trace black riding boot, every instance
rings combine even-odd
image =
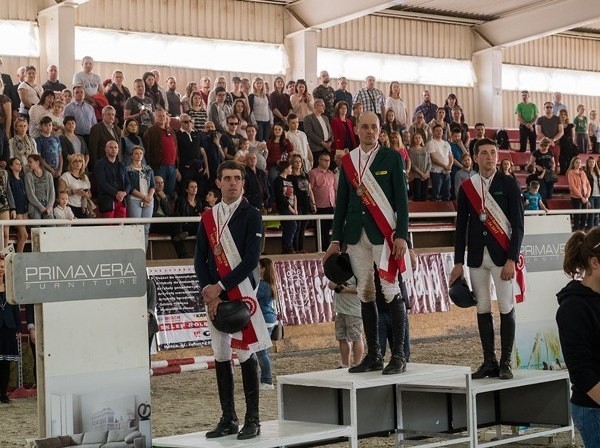
[[[382,372],[384,375],[393,374],[397,374],[405,372],[406,368],[406,362],[404,353],[405,337],[406,311],[404,301],[399,293],[394,298],[388,305],[391,317],[392,333],[392,344],[391,351],[392,355],[389,362]]]
[[[250,358],[241,364],[243,385],[246,404],[246,412],[244,424],[237,437],[239,439],[250,439],[260,435],[259,408],[259,374],[257,356],[253,353]]]
[[[496,358],[494,344],[494,335],[493,318],[491,313],[485,313],[483,314],[477,314],[478,327],[484,358],[484,362],[472,375],[472,379],[481,379],[487,377],[498,377],[499,373],[499,366]]]
[[[500,331],[501,337],[501,354],[499,376],[500,379],[513,379],[513,374],[511,368],[512,349],[514,344],[516,323],[515,318],[514,307],[509,313],[504,314],[500,314],[501,320],[501,327]]]
[[[361,302],[361,311],[363,324],[367,345],[367,354],[359,364],[348,369],[349,373],[358,373],[381,370],[383,369],[383,361],[380,350],[378,335],[378,314],[375,300],[374,302]]]
[[[233,373],[231,361],[226,361],[222,362],[215,362],[215,367],[219,396],[222,412],[222,416],[216,427],[211,431],[207,432],[206,438],[216,438],[236,434],[239,428],[238,419],[235,411],[234,402],[234,392]]]

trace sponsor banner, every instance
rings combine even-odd
[[[157,303],[156,316],[159,328],[157,335],[157,350],[164,350],[202,346],[210,344],[210,333],[208,329],[206,313],[199,296],[199,286],[193,265],[184,266],[153,267],[148,269],[149,276],[155,282],[157,293]]]
[[[421,313],[427,313],[449,311],[450,307],[450,301],[448,293],[449,289],[448,281],[449,271],[447,267],[448,254],[434,253],[418,254],[418,263],[411,279],[406,282],[406,285],[412,308],[409,312],[414,314]]]

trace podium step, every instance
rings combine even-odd
[[[261,423],[261,435],[253,439],[247,440],[238,440],[235,435],[214,439],[206,439],[206,431],[153,439],[152,446],[158,448],[273,448],[282,446],[351,437],[353,432],[350,426],[291,421],[272,420]]]

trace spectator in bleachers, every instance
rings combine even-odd
[[[176,164],[178,156],[177,145],[177,141],[173,129],[169,126],[167,112],[163,109],[158,109],[155,114],[155,122],[144,135],[143,139],[147,162],[153,170],[155,175],[159,175],[165,180],[165,192],[170,198],[174,198],[176,181],[179,176]]]
[[[12,135],[12,103],[10,98],[8,95],[0,93],[0,156],[1,160],[5,160],[8,152],[8,142]],[[4,86],[0,79],[0,91]]]
[[[425,201],[426,199],[432,165],[431,158],[426,149],[425,146],[422,135],[417,133],[412,136],[411,143],[409,150],[409,154],[411,161],[411,172],[410,170],[411,188],[414,201]]]
[[[257,168],[257,154],[253,152],[250,152],[246,157],[245,166],[246,175],[244,189],[244,196],[252,206],[258,209],[261,213],[265,211],[269,208],[269,187],[265,172]]]
[[[432,182],[432,199],[435,201],[446,201],[450,200],[451,192],[450,190],[451,182],[450,174],[454,161],[452,154],[451,148],[448,142],[442,139],[443,130],[442,126],[436,125],[433,129],[433,136],[431,140],[427,142],[426,149],[431,158],[432,166],[430,171]]]
[[[248,96],[241,88],[241,78],[235,75],[232,79],[232,89],[229,93],[233,101],[234,109],[235,113],[235,101],[240,100],[244,103],[245,111],[246,115],[249,115],[250,112],[248,100]]]
[[[196,131],[203,131],[208,120],[208,115],[207,111],[204,107],[201,93],[197,91],[191,92],[190,103],[191,105],[189,109],[187,109],[185,113],[191,117],[194,123],[194,127]]]
[[[182,102],[180,93],[176,91],[176,78],[172,76],[169,76],[166,81],[167,88],[164,92],[166,109],[171,117],[179,117],[182,112]]]
[[[361,102],[363,105],[364,111],[369,111],[374,112],[378,117],[381,124],[385,116],[386,108],[385,103],[386,101],[385,96],[381,90],[375,87],[375,76],[367,76],[365,80],[365,86],[356,92],[353,98],[354,102]]]
[[[536,134],[535,125],[538,114],[538,110],[537,106],[529,101],[530,96],[527,90],[521,91],[522,102],[518,103],[515,109],[515,113],[517,116],[519,124],[520,148],[520,152],[525,152],[527,148],[527,142],[529,142],[530,150],[531,152],[535,151],[536,145]]]
[[[94,169],[94,175],[96,180],[98,193],[98,210],[102,218],[122,218],[126,217],[126,202],[125,200],[131,189],[129,178],[126,173],[126,169],[118,159],[118,155],[119,147],[116,141],[110,141],[106,144],[105,151],[105,156],[98,161]]]
[[[395,113],[393,109],[387,109],[384,120],[382,124],[382,130],[387,131],[388,135],[392,132],[401,130],[396,117]]]
[[[334,113],[335,95],[334,89],[329,85],[330,79],[328,71],[324,70],[321,71],[319,76],[320,84],[313,90],[312,95],[314,99],[315,103],[319,99],[323,101],[324,105],[324,109],[323,113],[327,118],[329,120],[334,117]]]
[[[155,176],[155,188],[153,202],[153,210],[152,217],[161,218],[169,217],[173,216],[173,208],[168,197],[164,192],[164,180],[159,176]],[[166,234],[171,236],[177,254],[179,258],[182,258],[184,246],[180,243],[188,237],[187,233],[181,231],[181,225],[174,223],[152,223],[150,227],[150,232],[158,234]]]
[[[234,159],[237,153],[240,149],[241,142],[244,138],[241,134],[237,133],[237,129],[239,125],[239,121],[235,115],[229,115],[226,119],[226,132],[222,134],[220,141],[221,146],[224,152],[226,160],[230,160]]]
[[[62,174],[63,166],[62,148],[59,138],[52,135],[52,121],[50,117],[46,116],[41,119],[41,130],[40,134],[36,139],[36,145],[39,153],[42,158],[45,169],[49,171],[53,178],[57,179]]]
[[[334,91],[334,108],[337,103],[341,101],[345,101],[348,105],[347,118],[351,118],[351,113],[353,109],[353,98],[351,93],[347,90],[347,86],[348,82],[346,78],[342,76],[337,80],[338,89]]]
[[[209,172],[208,189],[217,189],[216,184],[216,178],[218,166],[225,160],[225,154],[221,146],[221,135],[216,130],[214,123],[211,121],[207,121],[205,125],[204,131],[201,136],[201,145],[205,150],[207,156],[209,167]]]
[[[5,221],[16,218],[15,203],[9,179],[9,174],[4,168],[0,168],[0,220]],[[9,236],[9,226],[4,226],[4,247],[8,246]]]
[[[115,108],[109,105],[102,108],[102,121],[92,126],[90,132],[88,149],[89,155],[89,171],[93,170],[96,162],[105,155],[104,152],[107,142],[112,141],[118,142],[119,148],[119,153],[123,153],[124,149],[121,146],[122,140],[121,138],[123,133],[120,127],[115,124],[116,114]]]
[[[560,169],[560,174],[566,174],[568,168],[573,157],[578,154],[578,149],[576,145],[576,135],[574,125],[570,122],[568,113],[566,109],[564,109],[559,112],[559,117],[564,131],[562,136],[559,141],[560,147],[559,165]]]
[[[600,170],[594,157],[590,156],[586,161],[585,170],[587,178],[591,188],[591,192],[589,200],[591,208],[595,210],[600,209]],[[592,214],[588,214],[587,225],[590,228],[598,226],[600,220],[600,216],[597,212]]]
[[[191,81],[187,83],[185,90],[185,94],[181,99],[181,103],[182,111],[187,112],[191,107],[191,96],[193,92],[197,92],[198,90],[197,82]]]
[[[466,149],[469,145],[470,137],[468,124],[464,120],[464,116],[460,107],[456,106],[451,110],[451,123],[447,125],[449,129],[448,134],[449,137],[453,131],[457,129],[461,131],[461,139]]]
[[[298,154],[302,158],[304,170],[308,173],[313,165],[313,155],[311,149],[310,151],[308,140],[306,135],[303,131],[299,130],[299,124],[298,117],[292,112],[288,117],[288,123],[289,129],[286,133],[286,136],[292,144],[294,148],[294,154]]]
[[[236,99],[233,104],[232,111],[233,116],[237,118],[238,122],[237,133],[243,137],[247,139],[247,134],[246,129],[249,123],[250,119],[248,113],[246,109],[246,103],[244,99]]]
[[[265,87],[265,83],[261,77],[255,77],[252,83],[252,92],[249,96],[249,102],[251,114],[251,120],[257,125],[257,136],[258,140],[263,141],[267,139],[270,133],[270,129],[273,121],[272,113],[269,106],[269,99]]]
[[[204,194],[208,189],[207,185],[210,175],[209,164],[206,152],[201,145],[202,134],[193,128],[193,123],[191,117],[185,113],[180,116],[181,129],[176,134],[177,139],[179,172],[181,173],[181,179],[184,183],[190,179],[195,180],[198,186],[200,194]]]
[[[446,113],[445,118],[446,123],[451,124],[453,120],[452,112],[455,107],[459,107],[458,100],[455,94],[450,93],[445,101],[444,108]],[[464,124],[464,115],[461,110],[460,120],[455,120]]]
[[[453,128],[451,132],[450,139],[450,145],[453,158],[453,163],[450,175],[451,177],[451,199],[455,201],[458,190],[455,181],[455,177],[458,171],[464,168],[462,161],[463,155],[469,154],[466,148],[461,139],[461,133],[459,128]]]
[[[279,76],[274,79],[274,88],[269,97],[271,110],[274,118],[274,123],[279,123],[285,126],[287,123],[287,117],[292,109],[292,105],[290,101],[290,96],[285,91],[285,80]]]
[[[59,137],[64,133],[64,103],[62,99],[55,98],[52,110],[48,114],[52,121],[52,134]]]
[[[335,107],[335,116],[330,122],[333,135],[333,139],[331,148],[333,155],[338,151],[346,153],[358,146],[355,130],[351,120],[347,118],[348,104],[344,101],[339,101]]]
[[[124,115],[124,119],[133,118],[138,122],[139,130],[139,135],[141,136],[152,126],[153,120],[153,115],[155,108],[154,101],[150,98],[145,96],[145,84],[143,80],[138,78],[134,82],[134,95],[127,100],[125,104]]]
[[[20,96],[18,92],[18,88],[23,81],[25,81],[26,75],[26,67],[18,67],[16,74],[17,79],[9,93],[9,97],[11,98],[13,114],[13,118],[16,119],[18,115],[19,110],[21,101]]]
[[[89,56],[85,56],[82,60],[82,70],[74,75],[72,84],[75,86],[78,85],[83,87],[85,94],[85,100],[93,106],[95,106],[95,100],[92,98],[99,93],[103,93],[102,86],[102,81],[101,77],[93,72],[94,62],[93,58]]]
[[[161,85],[161,75],[159,70],[157,69],[152,69],[151,72],[154,75],[155,79],[155,84],[156,88],[160,93],[164,101],[164,108],[167,110],[166,96],[164,95],[166,94],[165,90]]]
[[[30,125],[29,129],[29,133],[32,138],[36,138],[40,136],[41,125],[40,123],[41,119],[49,114],[53,107],[55,96],[54,91],[47,90],[43,92],[38,103],[32,106],[29,110],[29,121]]]
[[[226,103],[227,92],[224,86],[217,86],[215,89],[215,100],[210,105],[208,111],[208,119],[214,123],[218,132],[224,134],[228,132],[228,118],[232,113],[232,107]]]
[[[89,208],[92,199],[92,195],[90,190],[91,186],[89,179],[86,173],[85,161],[82,153],[75,153],[68,156],[67,161],[67,169],[60,177],[58,185],[58,191],[67,193],[69,198],[68,203],[77,219],[82,219],[87,217],[86,212]]]
[[[270,138],[267,142],[267,151],[268,149],[267,162],[268,178],[271,183],[278,176],[278,165],[280,161],[288,161],[291,154],[294,150],[294,148],[290,141],[286,138],[282,124],[275,124],[273,127]]]
[[[112,81],[105,92],[105,95],[109,104],[115,109],[116,115],[116,124],[121,125],[124,123],[124,113],[126,102],[131,96],[129,89],[123,85],[124,76],[122,70],[114,70],[112,76]]]
[[[64,112],[65,116],[71,116],[75,117],[76,123],[75,133],[83,138],[88,144],[91,129],[97,122],[95,112],[93,107],[85,101],[85,91],[81,85],[77,85],[73,87],[73,99],[70,103],[66,105]]]
[[[50,90],[54,92],[62,92],[67,87],[58,80],[58,69],[56,65],[52,64],[47,68],[47,81],[41,86],[45,90]]]
[[[296,82],[293,80],[291,80],[287,82],[285,86],[285,90],[288,96],[291,98],[292,95],[295,94],[295,86]]]
[[[18,85],[18,94],[20,99],[19,114],[22,116],[28,116],[30,108],[38,103],[43,93],[43,89],[36,81],[36,68],[33,66],[27,66],[25,79]]]
[[[330,153],[333,142],[333,132],[330,125],[329,120],[325,114],[325,102],[321,99],[316,99],[314,103],[314,112],[306,116],[304,122],[304,132],[306,133],[309,143],[310,148],[313,154],[313,167],[318,163],[318,154],[325,150]]]
[[[122,149],[121,158],[123,164],[126,168],[131,162],[131,155],[133,148],[139,146],[144,147],[142,139],[138,133],[139,126],[137,121],[133,118],[129,118],[125,120],[125,121],[122,133],[121,146]]]
[[[62,149],[63,166],[68,166],[68,156],[75,153],[82,154],[84,161],[83,168],[86,169],[89,161],[89,155],[87,145],[83,138],[75,134],[76,124],[76,119],[72,116],[66,116],[63,121],[64,132],[59,138]]]
[[[363,106],[361,102],[353,102],[352,109],[352,115],[350,118],[353,124],[354,128],[358,127],[357,126],[358,120],[360,116],[363,112]]]
[[[524,206],[525,210],[531,210],[536,211],[543,210],[547,213],[548,211],[539,192],[540,185],[538,181],[531,181],[528,186],[528,190],[523,193],[524,202]]]
[[[422,103],[416,106],[413,116],[413,121],[416,122],[419,114],[422,114],[425,121],[427,123],[434,119],[436,115],[438,107],[437,105],[431,102],[430,94],[429,90],[423,90],[422,95]]]
[[[8,160],[8,176],[10,187],[13,197],[16,212],[15,219],[19,220],[28,219],[28,201],[24,179],[23,168],[20,158],[14,157]],[[28,236],[27,230],[26,226],[17,226],[17,239],[16,252],[20,253],[23,252]],[[9,226],[4,227],[9,230]],[[5,242],[9,240],[5,237]]]
[[[476,173],[472,168],[472,158],[468,152],[464,152],[461,156],[460,162],[462,167],[455,173],[453,180],[453,197],[457,198],[460,187],[463,181],[475,175]]]
[[[249,150],[257,154],[257,168],[265,172],[266,174],[267,166],[266,160],[268,153],[266,142],[262,141],[258,141],[256,138],[257,132],[257,127],[253,124],[248,124],[246,131],[250,147]]]
[[[475,144],[480,140],[484,138],[485,138],[485,131],[486,131],[484,123],[479,122],[475,124],[474,128],[475,132],[475,136],[474,138],[470,140],[468,147],[469,147],[469,153],[473,159]]]
[[[568,110],[566,105],[561,102],[562,100],[562,96],[561,92],[556,91],[558,92],[554,92],[553,97],[554,100],[552,104],[552,114],[558,116],[561,110]]]
[[[30,154],[27,158],[29,169],[24,178],[27,196],[29,204],[29,218],[34,219],[49,219],[53,218],[53,207],[55,199],[55,195],[54,182],[51,174],[43,168],[42,159],[40,155],[36,154]]]
[[[411,141],[415,134],[420,134],[424,142],[428,142],[431,138],[431,130],[425,120],[424,114],[421,112],[417,112],[415,120],[409,127],[409,131],[411,136]]]
[[[407,149],[403,143],[400,133],[396,131],[392,131],[389,135],[390,148],[398,152],[402,157],[405,169],[405,176],[407,176],[411,169],[411,163],[409,154]]]
[[[386,101],[386,109],[394,111],[396,121],[401,131],[407,128],[409,124],[408,122],[409,118],[408,112],[404,101],[400,95],[400,85],[398,81],[394,81],[390,83],[389,95]]]
[[[381,130],[378,139],[379,145],[383,147],[390,148],[390,145],[389,136],[387,132],[383,130]]]
[[[297,203],[296,211],[298,215],[307,215],[312,213],[316,213],[316,207],[313,194],[310,185],[308,174],[305,170],[301,156],[298,154],[291,155],[291,172],[287,178],[291,181],[293,185]],[[308,222],[307,220],[298,220],[296,230],[293,239],[293,248],[298,253],[305,253],[304,244],[305,232]]]
[[[586,154],[590,151],[591,144],[588,132],[588,118],[584,115],[585,107],[582,103],[577,106],[577,114],[574,119],[573,122],[575,129],[576,135],[576,139],[578,150],[580,154]]]
[[[156,81],[155,75],[151,72],[145,72],[142,78],[144,83],[145,89],[145,97],[151,99],[156,109],[157,108],[165,108],[165,103],[161,93],[158,88]]]
[[[143,163],[144,155],[144,149],[141,147],[134,147],[132,151],[132,160],[130,165],[126,167],[126,172],[129,178],[131,189],[127,197],[127,216],[135,218],[151,218],[153,213],[153,202],[155,186],[155,181],[152,169],[147,165]],[[149,223],[144,224],[145,247],[147,247],[150,227]]]
[[[585,172],[582,166],[582,161],[580,157],[576,156],[571,160],[567,174],[569,188],[569,192],[573,209],[586,209],[590,208],[589,200],[591,193],[591,187]],[[587,214],[575,214],[572,218],[573,226],[574,230],[584,230],[587,219]]]
[[[588,131],[589,135],[591,144],[590,148],[591,152],[596,154],[600,153],[600,148],[599,144],[600,140],[600,126],[598,120],[597,110],[591,109],[589,115]]]
[[[184,193],[177,198],[174,215],[180,217],[199,217],[203,211],[202,197],[199,196],[197,183],[192,178],[183,184],[184,188]],[[197,220],[192,222],[186,222],[181,224],[181,230],[189,235],[196,235],[198,228],[198,224]],[[189,258],[182,241],[177,242],[174,238],[174,243],[178,257],[181,258]]]
[[[198,92],[202,95],[201,96],[203,103],[203,107],[207,110],[210,103],[209,100],[209,96],[211,89],[211,82],[209,76],[203,76],[200,80],[198,88]]]
[[[295,85],[295,93],[290,98],[292,107],[292,111],[297,117],[299,124],[298,128],[302,131],[304,131],[304,120],[306,116],[313,112],[314,104],[312,95],[308,91],[306,83],[303,79],[298,79]]]
[[[27,167],[27,157],[32,154],[37,154],[37,146],[35,140],[27,134],[28,127],[28,123],[26,119],[22,117],[16,119],[14,126],[14,137],[9,140],[9,155],[11,158],[16,157],[20,159],[23,167]],[[28,170],[24,168],[24,172]]]
[[[211,104],[217,100],[216,96],[217,90],[218,86],[224,88],[226,93],[224,102],[227,106],[232,107],[233,105],[233,98],[227,90],[227,85],[225,77],[219,76],[215,78],[213,90],[210,91],[208,98],[208,106],[210,107]]]
[[[329,168],[331,158],[329,152],[323,150],[318,156],[318,165],[309,172],[310,186],[314,197],[316,208],[316,213],[321,215],[334,213],[337,187],[337,180],[336,176]],[[330,231],[332,227],[332,220],[321,220],[321,239],[323,248],[328,248],[330,241]]]
[[[539,149],[533,152],[531,156],[530,161],[527,167],[528,171],[534,174],[538,178],[536,179],[540,184],[540,194],[544,201],[552,199],[553,195],[554,185],[557,181],[556,174],[556,162],[553,153],[549,150],[550,146],[551,140],[547,138],[543,138],[540,142]]]
[[[505,158],[501,160],[499,170],[505,175],[510,176],[516,179],[516,177],[513,172],[513,165],[512,161],[508,158]]]
[[[547,101],[544,105],[544,115],[539,116],[536,122],[536,135],[545,137],[550,139],[550,146],[553,147],[561,138],[564,132],[560,117],[552,113],[552,103]]]
[[[428,127],[432,130],[434,126],[438,125],[442,127],[442,139],[448,141],[450,136],[450,129],[445,120],[445,115],[446,113],[444,107],[438,107],[436,113],[435,118],[427,123]]]
[[[273,180],[273,188],[276,207],[278,214],[285,216],[298,215],[297,206],[297,199],[294,193],[294,189],[292,181],[288,178],[292,170],[290,162],[286,160],[282,160],[278,162],[276,169],[278,173],[277,177]],[[297,227],[297,221],[289,220],[281,221],[282,237],[282,254],[291,254],[295,253],[293,245],[294,237]]]
[[[63,89],[62,94],[63,100],[65,104],[65,108],[72,100],[72,91],[69,89]]]

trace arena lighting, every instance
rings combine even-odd
[[[283,45],[197,38],[137,32],[122,32],[91,28],[75,27],[75,55],[78,60],[87,55],[92,55],[96,61],[115,62],[131,64],[181,67],[219,71],[242,72],[279,75],[285,73],[287,63]]]
[[[39,32],[38,28],[34,22],[9,20],[0,20],[0,54],[7,56],[36,57],[40,57],[39,40]],[[18,45],[14,44],[18,41]]]
[[[510,65],[505,64],[502,68],[502,86],[503,90],[527,90],[539,92],[552,92],[559,91],[566,94],[600,96],[600,73],[584,71],[532,67],[528,66]]]
[[[318,70],[327,70],[332,77],[336,78],[342,76],[354,80],[363,80],[369,75],[373,75],[379,81],[387,82],[396,81],[402,83],[470,87],[474,87],[475,77],[471,61],[408,56],[317,48],[317,62]]]

